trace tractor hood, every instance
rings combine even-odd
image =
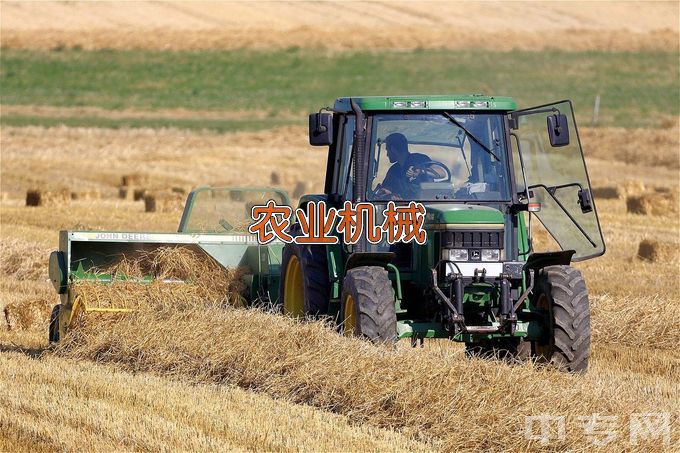
[[[504,217],[501,211],[487,206],[454,204],[439,204],[425,205],[427,211],[425,221],[425,226],[431,228],[439,225],[462,224],[504,224]]]

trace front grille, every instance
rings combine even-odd
[[[470,231],[448,231],[442,232],[442,248],[455,248],[457,249],[480,248],[499,249],[504,247],[504,232],[501,230],[492,230],[488,231],[482,230],[474,230]]]

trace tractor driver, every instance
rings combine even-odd
[[[388,170],[386,175],[382,183],[378,185],[374,194],[378,198],[383,199],[387,198],[394,199],[409,199],[414,197],[416,192],[416,184],[427,177],[423,166],[432,161],[427,155],[420,153],[413,153],[409,152],[407,139],[402,133],[392,133],[386,137],[385,141],[388,159],[392,165]]]

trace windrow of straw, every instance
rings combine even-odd
[[[593,343],[629,346],[637,348],[652,348],[656,350],[676,351],[680,341],[680,331],[677,327],[677,314],[680,303],[677,297],[663,297],[659,295],[614,297],[607,295],[591,297],[592,337]]]
[[[201,309],[159,309],[155,307],[124,318],[104,328],[88,325],[76,330],[58,346],[55,352],[66,357],[112,363],[132,372],[151,372],[200,383],[231,384],[264,392],[270,395],[348,415],[355,422],[396,429],[416,438],[436,439],[444,450],[536,450],[543,447],[525,433],[525,416],[544,414],[565,418],[567,435],[562,439],[551,439],[551,449],[586,451],[592,444],[578,417],[595,413],[618,416],[616,431],[622,433],[607,446],[620,451],[628,446],[627,423],[632,413],[669,411],[670,400],[646,389],[653,384],[643,379],[634,381],[608,374],[569,375],[528,363],[509,365],[488,361],[467,359],[461,351],[378,347],[359,340],[344,338],[320,323],[303,323],[255,310],[205,308]],[[644,444],[649,448],[662,448],[664,439],[659,438]]]

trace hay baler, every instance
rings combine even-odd
[[[149,256],[161,248],[180,248],[197,253],[225,268],[240,268],[246,271],[243,276],[246,290],[243,296],[246,302],[278,300],[280,265],[283,243],[276,241],[261,246],[248,231],[252,206],[262,204],[270,200],[282,205],[291,204],[285,192],[269,188],[225,188],[199,187],[188,195],[177,233],[120,232],[108,231],[60,231],[59,250],[51,253],[49,261],[49,277],[60,298],[60,303],[53,308],[49,330],[50,342],[60,341],[74,325],[80,315],[112,315],[132,312],[131,308],[114,304],[79,289],[79,283],[87,282],[107,285],[123,279],[129,283],[149,284],[156,279],[156,275],[145,275],[141,278],[129,278],[101,270],[112,269],[123,260],[133,261]],[[174,279],[166,280],[162,283],[175,284],[187,283]]]
[[[446,338],[465,343],[469,354],[516,356],[524,351],[569,371],[586,370],[590,347],[590,314],[584,277],[570,263],[601,256],[605,249],[571,104],[569,100],[518,111],[512,98],[475,95],[456,96],[412,96],[339,98],[334,105],[309,116],[310,144],[329,148],[324,193],[302,196],[298,206],[303,209],[311,202],[324,201],[328,206],[339,208],[347,201],[373,203],[379,220],[389,201],[401,206],[415,200],[427,209],[424,226],[427,236],[426,244],[371,242],[364,235],[354,244],[251,244],[251,253],[232,253],[233,246],[225,242],[208,247],[197,238],[195,243],[225,265],[249,262],[250,302],[264,301],[280,305],[285,314],[297,317],[332,317],[342,332],[384,343],[407,337],[414,345],[426,338]],[[88,273],[72,269],[83,257],[72,253],[76,233],[63,233],[62,258],[53,256],[52,275],[61,279],[62,306],[73,302],[75,295],[69,293],[69,282]],[[531,220],[535,217],[556,242],[555,250],[535,251]],[[219,218],[204,232],[216,241],[224,233],[214,229],[222,223]],[[192,192],[182,222],[192,217]],[[293,224],[289,232],[293,237],[303,233],[299,224]],[[193,234],[181,226],[178,238]],[[215,213],[228,220],[229,210]],[[62,324],[73,317],[61,314]],[[116,252],[113,244],[107,254]]]

